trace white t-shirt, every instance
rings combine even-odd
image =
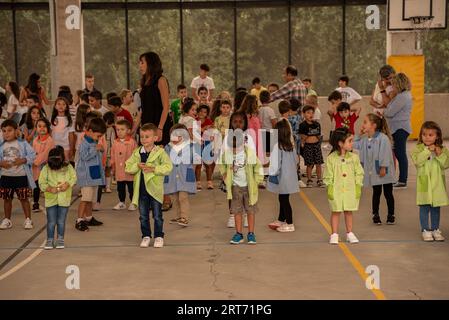
[[[10,113],[20,112],[21,110],[21,108],[18,99],[12,94],[11,94],[8,100],[7,107],[7,112]]]
[[[382,94],[380,89],[377,83],[376,84],[376,85],[373,96],[374,101],[375,101],[380,104],[383,104]],[[393,91],[393,87],[394,86],[390,85],[385,88],[385,90],[387,95],[391,95],[389,94]],[[383,114],[383,113],[385,109],[383,108],[374,108],[373,106],[373,112]]]
[[[197,89],[203,86],[207,88],[210,92],[211,89],[215,89],[215,87],[214,82],[212,78],[207,76],[207,77],[203,79],[199,75],[192,80],[190,87],[196,89]]]
[[[188,130],[189,129],[193,129],[193,124],[196,120],[192,117],[187,115],[182,115],[179,121],[179,124],[182,124],[186,126]]]
[[[74,132],[75,132],[72,122],[72,126],[67,127],[68,121],[66,117],[62,116],[63,117],[58,116],[55,121],[56,125],[51,124],[52,136],[55,145],[59,145],[63,147],[65,151],[70,149],[69,137],[69,133]]]
[[[4,142],[3,149],[3,155],[4,161],[14,162],[16,159],[20,158],[20,152],[18,140],[13,140],[15,141],[8,142]],[[12,176],[16,177],[21,176],[26,176],[26,173],[23,165],[19,165],[21,166],[14,166],[8,169],[2,168],[2,175],[5,176]]]
[[[273,128],[271,121],[272,119],[276,119],[277,118],[274,111],[270,106],[266,105],[259,108],[259,117],[261,121],[261,128],[264,129],[268,130]]]
[[[313,120],[320,122],[322,115],[322,114],[319,108],[317,107],[315,110],[313,118]]]
[[[110,110],[106,108],[106,107],[102,105],[101,108],[98,109],[92,108],[93,111],[100,112],[102,116],[107,112],[110,111]]]
[[[352,104],[353,102],[357,100],[361,100],[362,98],[359,93],[356,92],[353,88],[349,87],[341,88],[343,87],[338,87],[336,90],[340,92],[342,94],[343,102],[347,102],[348,104]]]
[[[245,168],[246,166],[246,155],[244,150],[241,151],[233,155],[233,185],[235,185],[239,187],[247,187],[248,184],[246,174]]]

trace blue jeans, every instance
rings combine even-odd
[[[150,209],[153,213],[154,225],[154,237],[164,237],[163,227],[162,204],[156,200],[150,195],[146,191],[140,190],[139,199],[140,222],[141,226],[142,237],[151,237],[150,216]]]
[[[47,214],[47,239],[54,239],[55,227],[57,225],[57,234],[59,239],[64,239],[66,218],[69,208],[56,205],[54,206],[46,208]]]
[[[403,183],[407,183],[408,177],[408,160],[406,150],[407,141],[409,133],[402,129],[400,129],[393,133],[392,135],[394,142],[394,153],[398,161],[399,167],[399,182]]]
[[[419,207],[421,230],[433,231],[439,229],[440,219],[440,207],[433,207],[430,205],[420,205]],[[431,228],[429,228],[429,213],[430,211]]]

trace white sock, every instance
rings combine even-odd
[[[91,221],[91,220],[93,217],[94,216],[89,216],[84,219],[87,221]]]

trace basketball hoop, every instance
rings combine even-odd
[[[416,50],[421,50],[422,48],[422,42],[426,40],[428,36],[430,30],[432,26],[432,23],[434,19],[434,16],[413,16],[408,20],[410,20],[413,31],[415,34],[415,46]]]

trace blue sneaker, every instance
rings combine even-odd
[[[251,232],[252,233],[248,233],[247,238],[248,244],[255,244],[257,243],[256,240],[255,234]]]
[[[230,241],[231,244],[235,244],[237,245],[243,242],[244,240],[243,235],[239,233],[236,233],[232,238]]]

